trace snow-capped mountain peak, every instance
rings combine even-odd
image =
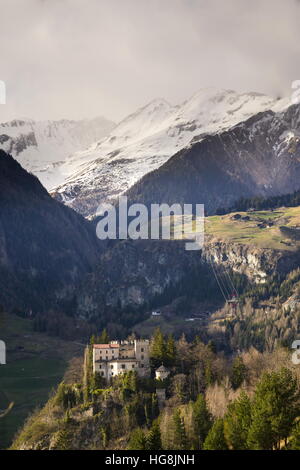
[[[91,147],[81,155],[80,160],[88,162],[66,180],[65,184],[59,186],[52,192],[55,196],[87,216],[92,216],[101,202],[115,197],[128,189],[145,174],[159,167],[178,151],[194,143],[203,139],[205,135],[219,133],[239,123],[260,112],[273,109],[278,111],[287,107],[287,102],[256,93],[238,93],[231,90],[209,88],[200,90],[189,99],[180,105],[172,106],[163,99],[156,99],[131,114],[117,125],[109,135]]]
[[[142,108],[140,108],[135,112],[131,114],[119,123],[109,137],[103,141],[100,141],[97,148],[101,148],[103,144],[114,148],[140,141],[140,140],[145,138],[160,130],[162,124],[168,117],[172,115],[173,107],[163,99],[155,99]]]
[[[99,117],[94,119],[77,121],[63,119],[56,121],[36,121],[27,118],[14,120],[0,124],[0,148],[15,157],[23,167],[37,176],[47,189],[57,185],[63,183],[70,174],[77,170],[83,161],[76,159],[73,155],[75,151],[82,150],[109,133],[113,128],[115,124],[102,117]],[[72,160],[72,165],[68,164],[69,160]],[[82,155],[78,154],[78,158],[80,159]]]

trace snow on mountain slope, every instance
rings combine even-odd
[[[276,100],[267,96],[256,93],[246,93],[240,94],[230,90],[217,90],[212,88],[201,90],[190,99],[177,106],[172,106],[162,99],[156,99],[129,116],[113,129],[110,135],[100,141],[81,154],[80,159],[89,161],[67,179],[65,184],[59,186],[53,190],[53,196],[69,205],[86,216],[93,216],[100,203],[114,198],[128,189],[145,174],[159,167],[178,151],[202,139],[206,134],[214,134],[229,128],[253,115],[268,109],[281,110],[288,104],[283,100]]]
[[[46,188],[49,189],[64,182],[69,175],[78,169],[81,164],[87,161],[82,154],[74,154],[77,150],[82,150],[91,145],[94,141],[102,138],[110,132],[114,127],[113,123],[101,117],[89,120],[75,121],[68,120],[50,121],[36,121],[28,119],[20,120],[16,120],[4,123],[0,123],[0,148],[9,153],[27,170],[35,174]]]
[[[241,198],[264,197],[276,196],[294,192],[300,189],[300,105],[295,104],[278,113],[269,110],[257,114],[223,132],[208,135],[200,141],[178,152],[156,171],[146,175],[127,191],[128,203],[143,203],[149,207],[153,203],[165,203],[171,205],[177,202],[194,204],[203,203],[207,214],[212,214],[219,208],[233,208],[237,200]]]

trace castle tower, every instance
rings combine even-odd
[[[141,375],[148,375],[150,366],[149,357],[149,349],[150,345],[149,340],[135,340],[134,342],[135,356],[137,361],[139,361],[139,367]]]

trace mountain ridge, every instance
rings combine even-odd
[[[0,148],[11,155],[29,171],[35,174],[48,189],[64,181],[68,175],[85,162],[78,158],[77,151],[84,149],[97,139],[101,138],[112,130],[115,124],[102,117],[77,121],[65,119],[40,121],[27,118],[14,120],[0,123]]]
[[[162,99],[154,100],[130,115],[118,124],[110,134],[85,152],[83,157],[91,161],[83,166],[80,170],[69,177],[65,183],[52,191],[53,196],[86,216],[93,216],[98,206],[101,202],[113,199],[126,191],[147,173],[160,167],[173,155],[194,143],[203,139],[205,135],[219,133],[258,113],[267,109],[281,109],[288,105],[286,100],[278,100],[256,93],[237,93],[231,90],[216,90],[212,88],[201,90],[180,105],[174,106]]]
[[[126,192],[130,202],[140,202],[148,206],[152,203],[180,203],[205,204],[206,211],[211,214],[220,207],[231,207],[240,197],[269,196],[290,193],[300,188],[300,105],[293,105],[278,114],[271,111],[262,112],[237,125],[230,129],[215,135],[208,135],[204,139],[177,153],[158,169],[147,174]]]

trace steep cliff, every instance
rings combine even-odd
[[[112,248],[107,250],[101,257],[95,271],[87,277],[77,294],[77,310],[79,315],[90,318],[119,322],[122,311],[127,311],[123,318],[125,322],[129,319],[131,311],[144,310],[155,302],[168,302],[192,289],[198,289],[198,293],[204,295],[210,284],[212,289],[214,282],[209,271],[209,267],[201,262],[201,255],[197,252],[185,251],[185,243],[174,241],[127,240],[118,243]]]
[[[168,303],[181,296],[203,300],[210,300],[219,306],[221,297],[218,286],[214,277],[213,266],[225,268],[229,272],[244,276],[248,281],[248,286],[265,283],[277,273],[282,279],[291,271],[300,265],[300,252],[296,246],[294,250],[286,249],[268,249],[261,247],[254,243],[249,244],[223,239],[216,239],[208,235],[202,251],[185,251],[185,243],[178,241],[122,241],[102,255],[95,271],[88,276],[78,292],[77,299],[77,310],[79,315],[90,318],[100,318],[104,321],[119,321],[121,316],[120,311],[144,311],[154,304],[162,305]],[[130,317],[125,315],[123,321]]]
[[[202,254],[202,261],[209,263],[213,263],[217,265],[221,265],[239,274],[243,274],[253,283],[265,283],[272,275],[277,274],[284,276],[300,265],[300,252],[292,252],[285,250],[278,250],[262,248],[252,245],[247,245],[239,243],[234,243],[227,241],[211,241],[206,244]]]

